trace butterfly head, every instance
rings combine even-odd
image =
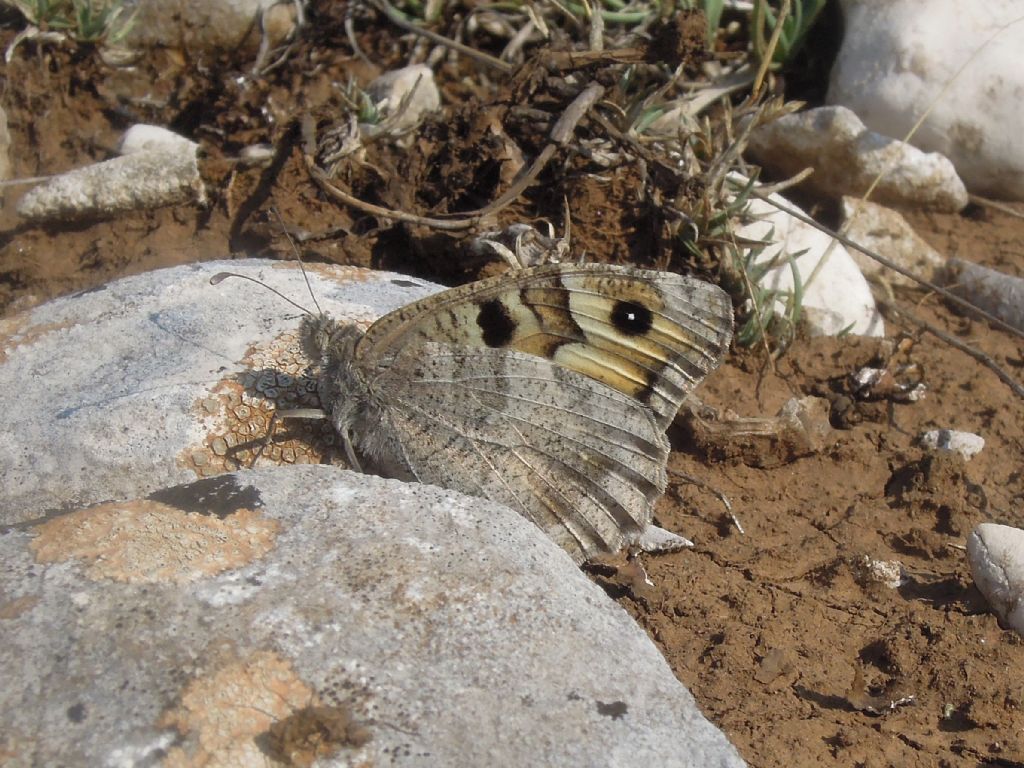
[[[300,338],[303,350],[310,359],[317,361],[323,361],[330,358],[349,357],[353,351],[355,343],[364,335],[362,330],[354,325],[340,323],[325,312],[318,314],[309,314],[303,317],[300,326]]]

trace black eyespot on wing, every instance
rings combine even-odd
[[[495,298],[480,303],[477,321],[484,342],[488,347],[495,348],[507,346],[513,338],[516,328],[516,322],[503,302],[499,299]]]
[[[610,320],[615,329],[628,336],[636,336],[645,334],[650,331],[653,323],[653,314],[648,308],[641,304],[631,301],[617,301],[610,314]]]

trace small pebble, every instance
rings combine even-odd
[[[920,442],[922,446],[934,450],[954,451],[960,453],[965,460],[969,460],[984,448],[985,442],[982,437],[973,433],[945,429],[929,430],[921,435]]]
[[[892,561],[876,560],[864,555],[855,563],[855,578],[861,585],[880,584],[893,589],[899,588],[904,582],[903,565],[898,561]]]
[[[135,124],[123,134],[118,146],[118,151],[121,156],[136,154],[142,152],[160,151],[179,152],[187,156],[195,157],[199,147],[198,144],[180,135],[160,126],[145,124]]]
[[[646,553],[665,553],[674,552],[693,547],[693,542],[683,537],[654,525],[649,525],[645,530],[637,542],[637,547]]]

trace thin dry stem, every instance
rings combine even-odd
[[[331,197],[372,215],[447,231],[460,231],[473,229],[482,226],[498,212],[513,202],[532,184],[559,147],[564,146],[572,139],[576,125],[604,93],[604,87],[592,83],[580,93],[566,109],[551,130],[549,142],[526,171],[510,187],[506,192],[483,209],[455,214],[445,219],[419,216],[414,214],[388,209],[362,201],[334,185],[328,176],[316,165],[314,156],[309,153],[310,138],[306,138],[306,165],[314,181]]]
[[[876,302],[882,307],[902,319],[916,326],[976,360],[989,369],[1020,398],[1024,399],[1024,387],[1014,379],[993,359],[985,353],[961,341],[930,323],[897,306],[889,300],[876,296]]]
[[[772,35],[763,56],[757,73],[755,77],[752,92],[752,98],[759,97],[770,65],[781,35],[784,20],[788,17],[791,7],[791,0],[783,0]]]
[[[1024,331],[1018,329],[975,305],[969,301],[929,281],[845,236],[826,227],[801,211],[769,198],[753,188],[749,194],[774,206],[779,210],[806,224],[813,226],[845,246],[857,250],[886,267],[912,280],[922,286],[941,295],[947,300],[980,316],[995,326],[1019,338],[1024,338]]]
[[[415,25],[406,18],[386,0],[369,0],[370,4],[374,6],[394,24],[407,31],[425,38],[433,42],[464,54],[480,62],[507,74],[512,72],[514,67],[510,64],[485,53],[429,30]]]
[[[969,194],[969,200],[974,204],[991,208],[1005,214],[1016,218],[1020,218],[1024,219],[1024,212],[1015,209],[1004,203],[986,198],[975,194]]]

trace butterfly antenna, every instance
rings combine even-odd
[[[306,315],[313,315],[309,310],[291,299],[281,292],[262,281],[247,275],[233,272],[221,272],[211,277],[209,281],[210,285],[216,285],[230,277],[234,277],[248,280],[257,284],[270,291],[294,306]],[[319,312],[319,306],[317,308]]]
[[[294,240],[288,231],[282,218],[276,206],[272,206],[271,211],[277,219],[285,236],[289,242],[301,271],[307,287],[308,292],[319,315],[323,315],[323,312],[318,302],[314,293],[307,273],[304,267],[300,252],[296,246]]]

